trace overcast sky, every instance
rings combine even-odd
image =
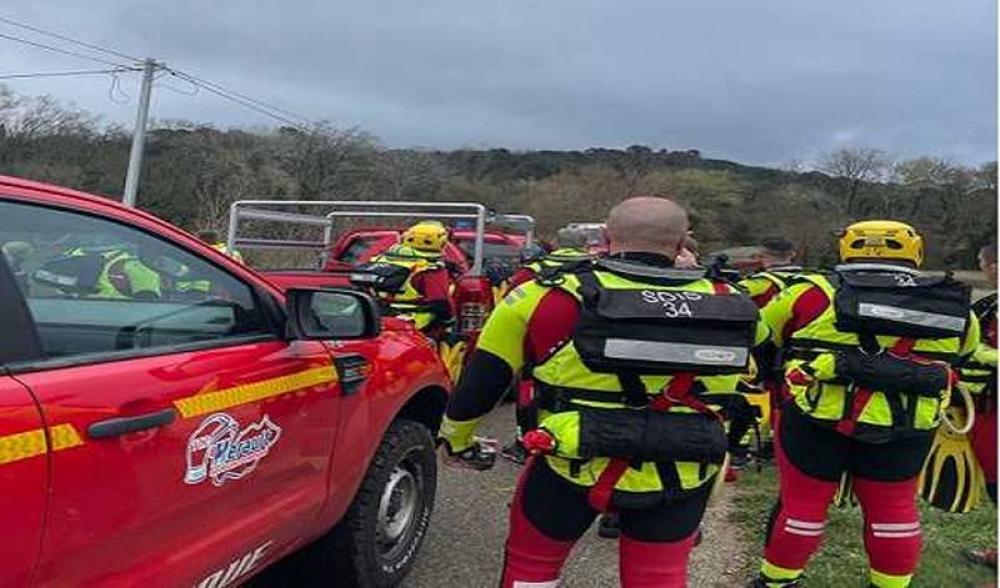
[[[996,1],[990,0],[534,0],[326,1],[174,0],[143,3],[123,0],[4,0],[0,15],[139,56],[148,56],[305,116],[369,130],[390,146],[576,149],[644,144],[657,148],[700,150],[706,155],[768,165],[806,159],[841,145],[881,147],[898,157],[931,154],[971,163],[995,159],[997,124]],[[109,100],[110,80],[104,76],[13,81],[9,85],[22,94],[49,94],[101,114],[105,120],[132,124],[139,76],[130,73],[121,84],[130,97],[123,105]],[[203,91],[191,96],[157,86],[151,115],[159,119],[186,119],[224,127],[268,125],[276,122]],[[87,69],[101,65],[0,40],[0,74]],[[0,33],[58,43],[1,23]],[[163,79],[177,90],[190,91],[182,81]]]

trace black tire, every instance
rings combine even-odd
[[[412,568],[427,531],[434,504],[437,481],[437,463],[434,442],[429,430],[420,423],[402,419],[393,422],[388,429],[371,463],[355,498],[344,517],[334,530],[313,545],[304,559],[300,584],[307,586],[385,588],[399,585]]]

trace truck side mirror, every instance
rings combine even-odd
[[[369,338],[377,336],[381,330],[381,319],[378,307],[372,298],[360,292],[338,289],[304,289],[297,288],[286,291],[286,305],[288,320],[286,330],[289,338],[300,340],[336,340]]]

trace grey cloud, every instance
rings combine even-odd
[[[23,0],[4,12],[10,16],[161,60],[311,117],[371,130],[388,144],[442,147],[495,145],[516,148],[580,148],[638,143],[677,149],[696,148],[711,155],[767,164],[808,156],[848,143],[873,145],[903,156],[930,153],[973,162],[996,158],[996,10],[994,2],[930,0],[843,0],[836,2],[709,0],[611,2],[592,0],[477,2],[451,0],[351,2],[149,2],[141,6],[122,0],[35,3]],[[254,113],[204,94],[188,97],[164,89],[157,92],[155,116],[244,125],[267,123]],[[131,106],[108,104],[104,81],[59,80],[15,86],[28,94],[38,88],[129,124]],[[41,56],[4,44],[3,69],[57,69],[65,58]]]

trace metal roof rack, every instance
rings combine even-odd
[[[229,249],[326,250],[331,246],[334,218],[387,218],[418,217],[432,219],[475,219],[476,231],[471,275],[481,275],[483,267],[484,236],[487,219],[487,209],[483,204],[462,202],[393,202],[389,201],[309,200],[241,200],[231,204],[227,240]],[[285,239],[251,238],[240,235],[241,220],[253,220],[324,227],[323,241],[312,241]],[[275,208],[298,208],[313,207],[320,209],[318,214],[282,211]]]

